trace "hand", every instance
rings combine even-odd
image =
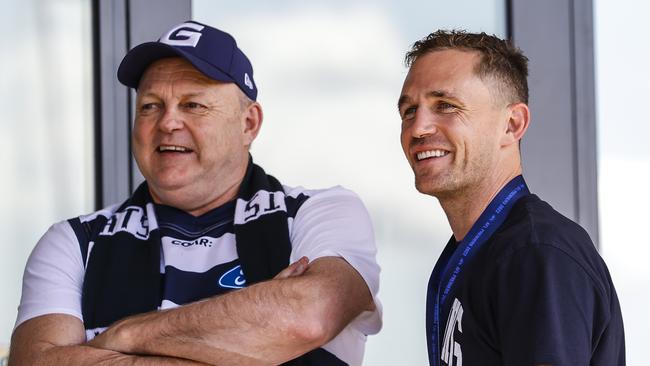
[[[142,337],[133,331],[139,329],[139,325],[146,324],[150,318],[154,318],[162,311],[152,311],[152,312],[135,315],[122,319],[114,323],[103,332],[85,344],[88,346],[128,354],[133,354],[138,352],[137,346]]]
[[[286,268],[284,269],[273,278],[276,279],[284,279],[292,277],[296,277],[304,274],[309,267],[309,259],[304,256],[297,261],[291,264]]]
[[[118,351],[114,341],[116,332],[114,331],[113,327],[107,329],[102,333],[97,335],[91,340],[85,343],[86,345],[92,347],[100,349],[115,351],[120,352],[125,352],[125,350],[120,350]]]

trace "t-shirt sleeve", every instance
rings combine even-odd
[[[72,315],[82,320],[81,305],[81,296],[84,273],[84,267],[78,242],[73,230],[69,223],[65,221],[53,225],[38,242],[28,259],[23,276],[22,295],[15,327],[32,318],[47,314],[59,313]]]
[[[376,306],[376,311],[365,311],[354,320],[352,325],[366,335],[375,334],[381,329],[381,304],[378,299],[380,268],[376,261],[376,247],[373,229],[369,215],[364,205],[356,194],[340,187],[318,192],[307,200],[299,209],[293,221],[291,235],[292,246],[291,263],[306,255],[312,261],[322,257],[334,256],[343,258],[360,274],[367,284]]]
[[[602,290],[583,267],[565,252],[551,245],[540,244],[526,247],[518,250],[502,262],[498,267],[493,303],[496,309],[496,328],[505,366],[532,365],[577,366],[590,364],[592,349],[592,341],[602,333],[601,325],[607,323],[608,311],[606,297]]]

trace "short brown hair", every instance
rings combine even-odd
[[[476,69],[477,75],[482,78],[492,78],[499,83],[502,94],[510,103],[521,102],[528,104],[528,86],[527,82],[528,70],[528,60],[521,50],[515,46],[508,40],[503,40],[495,36],[484,33],[471,33],[461,30],[439,30],[414,43],[410,51],[406,54],[405,63],[409,68],[419,57],[434,51],[453,49],[475,51],[481,55],[481,59]]]

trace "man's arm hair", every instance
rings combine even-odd
[[[314,261],[303,275],[278,278],[225,294],[173,309],[148,313],[124,319],[93,340],[90,345],[123,353],[177,357],[217,365],[278,365],[327,343],[364,310],[374,310],[374,303],[369,288],[359,273],[341,257],[325,257]]]
[[[63,314],[49,314],[30,319],[16,328],[12,336],[9,364],[13,366],[24,366],[75,365],[83,366],[88,365],[97,365],[101,366],[118,365],[149,366],[159,365],[164,366],[199,366],[204,364],[193,361],[168,357],[136,356],[123,354],[113,351],[94,348],[84,344],[86,339],[85,332],[82,322],[74,316]]]

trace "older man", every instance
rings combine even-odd
[[[584,230],[529,192],[522,175],[519,144],[529,124],[527,73],[527,58],[508,42],[485,34],[438,31],[415,43],[406,58],[409,69],[398,104],[402,122],[401,142],[407,158],[415,174],[415,185],[420,192],[437,197],[451,225],[453,235],[435,266],[429,282],[427,305],[427,339],[430,365],[501,365],[608,366],[625,364],[623,326],[618,300],[606,266]]]
[[[281,363],[307,365],[361,365],[366,335],[378,332],[381,326],[380,306],[376,299],[379,273],[371,224],[365,208],[355,194],[339,187],[325,190],[309,190],[284,186],[254,163],[248,152],[261,127],[262,115],[251,65],[230,34],[197,22],[186,22],[171,29],[158,41],[138,45],[125,56],[118,71],[118,80],[137,90],[136,113],[133,135],[133,154],[146,181],[124,203],[53,225],[38,243],[27,264],[17,322],[12,339],[11,365],[155,365],[276,365]]]

